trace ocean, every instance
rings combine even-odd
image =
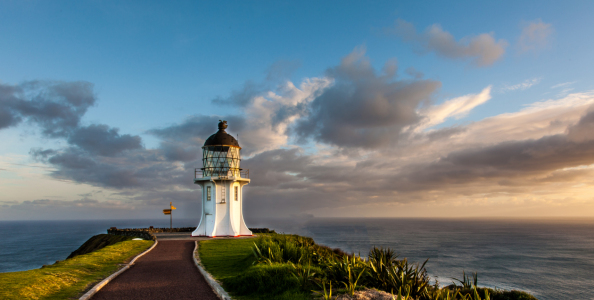
[[[372,246],[393,248],[402,258],[421,263],[428,259],[426,266],[429,275],[443,285],[451,284],[454,278],[461,278],[464,270],[467,274],[478,272],[478,285],[496,288],[525,290],[542,300],[557,300],[594,299],[594,219],[555,219],[529,220],[507,219],[480,220],[476,219],[329,219],[312,218],[295,220],[256,220],[247,224],[251,227],[268,227],[278,232],[293,233],[311,237],[321,244],[366,256]],[[169,220],[99,220],[77,221],[0,221],[0,273],[37,268],[65,258],[91,236],[105,232],[110,227],[168,227]],[[197,225],[195,220],[174,220],[174,227],[188,227]]]

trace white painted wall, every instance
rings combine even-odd
[[[243,203],[242,190],[243,186],[249,183],[250,179],[241,178],[233,180],[211,180],[207,177],[194,180],[202,189],[202,203],[203,207],[201,220],[197,228],[192,234],[192,236],[208,236],[212,237],[221,236],[229,236],[252,235],[245,223],[243,216]],[[207,201],[207,193],[209,185],[211,188],[211,201]],[[225,190],[225,203],[221,203],[222,197],[221,189]],[[235,187],[238,187],[238,201],[235,200]]]

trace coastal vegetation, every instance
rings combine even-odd
[[[213,275],[234,298],[242,300],[263,299],[337,299],[354,299],[357,295],[371,290],[390,299],[413,300],[537,300],[532,296],[522,291],[505,291],[479,287],[477,274],[468,275],[464,273],[461,279],[455,279],[453,284],[443,287],[431,283],[425,267],[427,261],[420,263],[411,263],[406,258],[400,259],[392,249],[372,248],[367,257],[348,254],[340,250],[316,244],[313,239],[296,235],[274,234],[260,234],[260,238],[254,239],[214,240],[202,241],[199,248],[201,260],[206,269]]]
[[[126,238],[122,241],[103,246],[119,238],[106,237],[95,238],[93,242],[82,246],[81,252],[91,250],[92,252],[75,256],[71,258],[50,265],[46,265],[39,269],[16,272],[0,273],[0,299],[67,299],[78,298],[88,289],[116,271],[125,263],[151,246],[155,242],[143,240],[130,240]]]

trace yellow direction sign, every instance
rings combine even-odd
[[[170,209],[164,209],[163,212],[165,215],[170,215],[170,232],[172,229],[172,210],[174,210],[177,208],[172,205],[172,202],[170,202]]]

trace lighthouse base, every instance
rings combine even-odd
[[[230,222],[219,222],[217,225],[214,219],[216,218],[212,215],[205,215],[199,224],[195,231],[192,232],[192,236],[219,237],[230,237],[249,236],[253,236],[253,234],[247,227],[243,221],[243,218],[240,219],[238,223],[240,223],[237,229],[232,225],[235,225]]]

